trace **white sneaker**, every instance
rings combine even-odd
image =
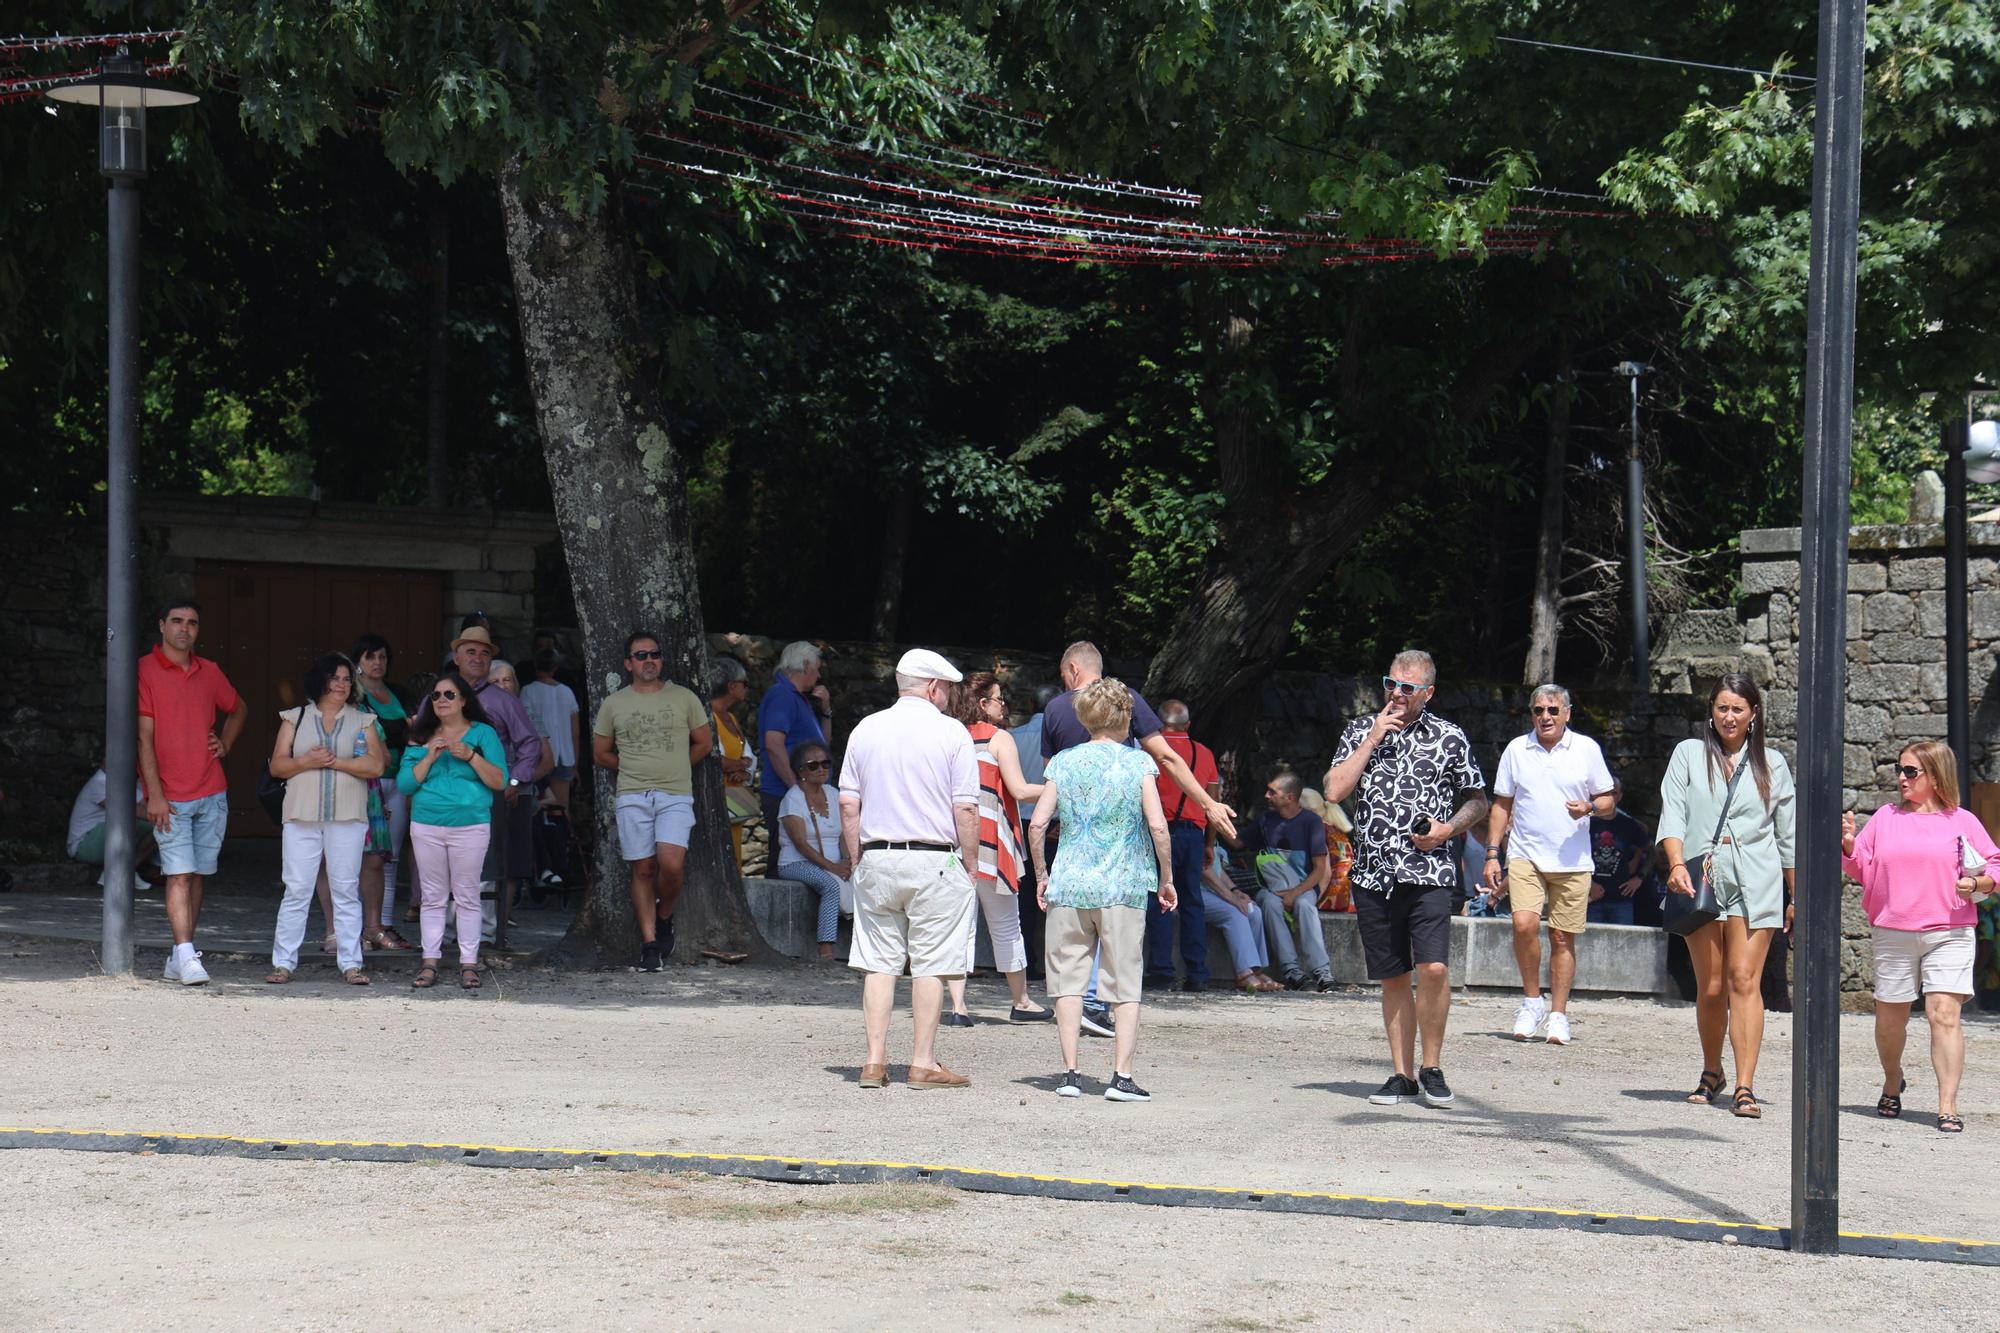
[[[1572,1040],[1568,1014],[1560,1012],[1548,1014],[1546,1026],[1546,1039],[1549,1044],[1566,1045]]]
[[[1518,1041],[1530,1041],[1542,1026],[1546,1013],[1545,1001],[1539,997],[1525,997],[1518,1008],[1512,1030],[1513,1037]]]
[[[182,974],[181,967],[174,952],[170,951],[163,970],[163,979],[170,981],[180,981]]]
[[[151,889],[152,885],[144,876],[135,873],[133,889],[135,893],[143,893]]]
[[[204,985],[211,979],[200,961],[201,955],[197,952],[181,966],[178,980],[185,986]]]

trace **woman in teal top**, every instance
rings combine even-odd
[[[437,983],[448,895],[456,907],[462,987],[479,988],[478,951],[481,933],[480,876],[490,834],[492,795],[506,783],[505,750],[468,683],[454,672],[440,676],[410,729],[397,782],[400,790],[411,797],[411,837],[421,888],[422,966],[411,984],[420,989]]]
[[[1098,996],[1112,1007],[1116,1032],[1114,1074],[1104,1096],[1111,1101],[1150,1101],[1150,1096],[1133,1081],[1148,895],[1157,890],[1163,910],[1176,908],[1167,825],[1158,792],[1158,769],[1149,755],[1126,744],[1130,731],[1133,694],[1120,682],[1106,677],[1083,687],[1074,696],[1077,719],[1090,731],[1091,742],[1066,750],[1049,761],[1029,834],[1045,920],[1047,993],[1054,1002],[1064,1072],[1056,1086],[1060,1096],[1082,1095],[1077,1056],[1083,999],[1096,957]],[[1045,840],[1052,817],[1060,820],[1061,836],[1052,873],[1046,862]]]
[[[1795,788],[1784,755],[1765,747],[1760,688],[1745,675],[1724,674],[1711,693],[1707,735],[1682,742],[1675,750],[1662,783],[1662,810],[1657,837],[1669,864],[1668,893],[1691,896],[1704,855],[1723,916],[1687,934],[1687,943],[1697,978],[1696,1019],[1704,1061],[1701,1079],[1688,1101],[1711,1104],[1725,1082],[1720,1063],[1725,1028],[1736,1060],[1735,1114],[1749,1119],[1762,1116],[1753,1088],[1764,1026],[1761,975],[1774,932],[1791,927],[1790,895],[1794,876]]]

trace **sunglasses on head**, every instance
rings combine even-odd
[[[1896,771],[1901,778],[1907,780],[1914,780],[1920,776],[1923,770],[1918,766],[1902,765],[1897,767]]]
[[[1385,692],[1392,694],[1399,693],[1406,696],[1413,695],[1429,687],[1427,685],[1398,680],[1385,675],[1382,679],[1382,685]]]
[[[1560,706],[1548,705],[1537,705],[1530,708],[1533,716],[1540,717],[1545,716],[1554,717],[1559,716],[1561,711]]]
[[[640,661],[658,660],[663,658],[663,650],[635,650],[630,655],[633,660]]]
[[[432,691],[430,698],[433,702],[456,700],[460,697],[457,691],[450,689],[440,689]]]

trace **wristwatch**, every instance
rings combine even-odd
[[[521,785],[519,780],[510,777],[508,784],[510,790],[513,789],[518,789]]]

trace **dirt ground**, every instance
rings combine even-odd
[[[1054,1098],[1054,1031],[993,1022],[940,1036],[942,1059],[975,1079],[966,1092],[858,1089],[858,986],[842,968],[806,966],[573,975],[502,969],[481,993],[413,992],[393,962],[367,990],[336,985],[330,965],[268,989],[259,962],[210,959],[214,985],[192,990],[159,982],[157,954],[134,981],[92,976],[86,946],[0,937],[0,1125],[556,1147],[674,1149],[924,1162],[1124,1180],[1356,1192],[1414,1198],[1783,1223],[1789,1202],[1789,1019],[1772,1015],[1759,1091],[1773,1100],[1760,1124],[1681,1102],[1700,1064],[1686,1007],[1580,999],[1573,1047],[1514,1044],[1507,996],[1463,996],[1444,1064],[1460,1097],[1455,1109],[1371,1108],[1363,1098],[1387,1074],[1374,996],[1168,996],[1147,1005],[1137,1076],[1157,1097],[1149,1106]],[[172,1318],[220,1327],[409,1327],[458,1316],[492,1323],[747,1328],[788,1321],[835,1327],[946,1321],[981,1328],[1082,1320],[1100,1326],[1320,1327],[1394,1316],[1485,1327],[1690,1327],[1723,1318],[1796,1327],[1878,1326],[1889,1311],[1941,1328],[1993,1328],[2000,1270],[1876,1260],[1826,1259],[1637,1238],[996,1198],[911,1186],[801,1187],[687,1177],[13,1151],[0,1154],[0,1326],[130,1326]],[[1842,1228],[2000,1240],[2000,1207],[1984,1136],[2000,1132],[1993,1026],[1970,1024],[1962,1138],[1936,1133],[1923,1023],[1913,1024],[1906,1120],[1878,1121],[1869,1019],[1842,1019]],[[974,1013],[1005,1014],[1004,987],[974,982]],[[1108,1043],[1088,1044],[1086,1076],[1108,1070]],[[891,1052],[907,1050],[907,1020],[897,1022]]]

